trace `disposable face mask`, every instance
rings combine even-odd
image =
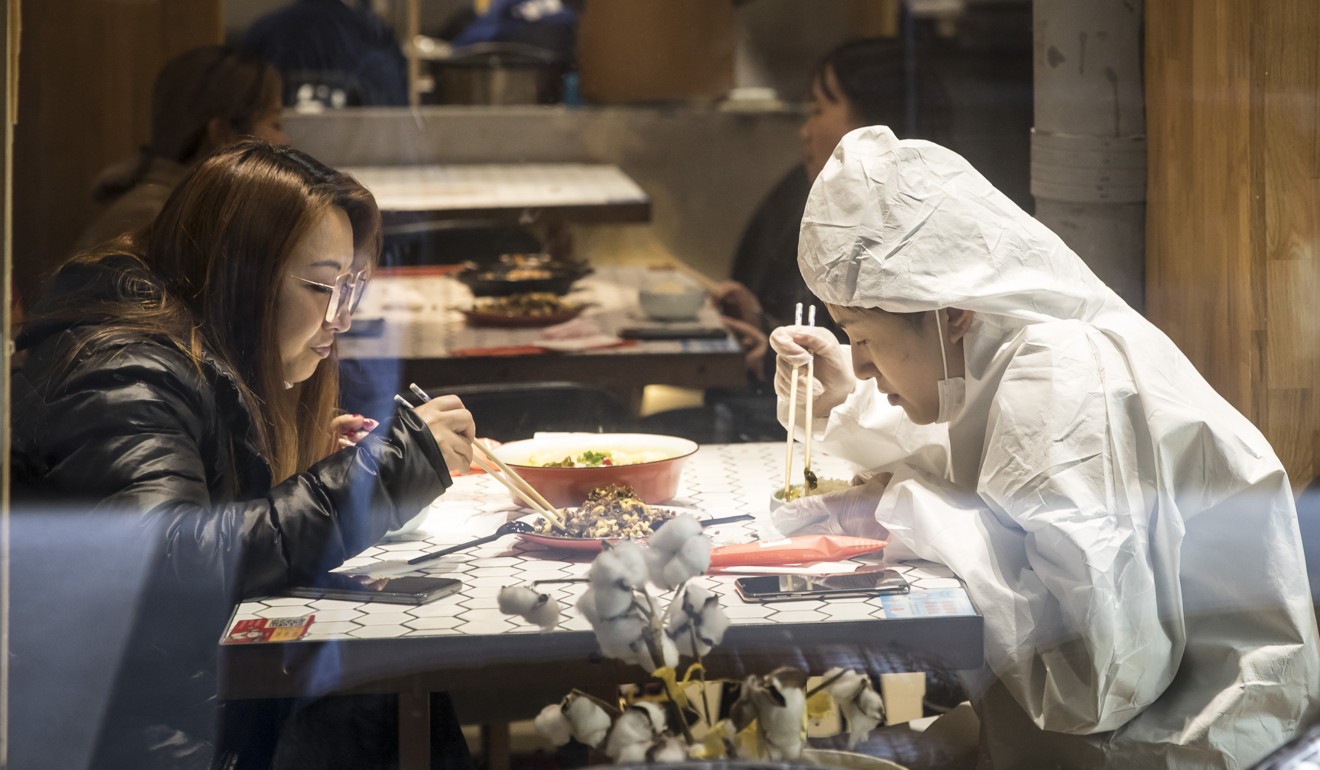
[[[939,406],[936,423],[946,423],[957,417],[965,406],[966,392],[966,382],[965,377],[949,378],[948,369],[941,318],[942,310],[935,310],[943,371],[943,379],[937,383]]]

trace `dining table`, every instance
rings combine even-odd
[[[483,325],[471,322],[463,311],[474,308],[473,292],[456,277],[456,265],[387,270],[373,278],[353,318],[356,328],[341,336],[337,347],[344,378],[390,383],[391,388],[414,381],[428,388],[479,384],[559,381],[589,383],[611,390],[636,410],[644,387],[651,384],[700,389],[744,386],[747,368],[740,345],[721,328],[718,311],[708,301],[691,320],[667,323],[647,318],[640,309],[639,292],[648,281],[662,281],[671,274],[640,265],[601,265],[575,283],[563,300],[582,312],[568,322],[574,327]],[[645,330],[673,339],[626,339],[627,330]]]
[[[594,554],[545,547],[513,535],[415,566],[416,573],[459,578],[460,591],[419,606],[277,596],[254,597],[236,606],[220,648],[220,694],[223,699],[282,698],[348,693],[386,693],[398,697],[401,769],[429,767],[430,692],[449,692],[464,723],[491,724],[530,717],[574,688],[597,691],[647,679],[642,669],[602,657],[588,621],[574,608]],[[818,675],[834,665],[873,671],[969,670],[983,665],[983,618],[974,610],[963,583],[943,565],[919,561],[885,562],[874,554],[851,559],[847,569],[881,562],[907,578],[910,592],[876,596],[758,603],[743,601],[735,589],[736,572],[708,573],[693,580],[715,592],[731,623],[723,640],[702,660],[708,677],[739,679],[789,664]],[[677,496],[661,507],[711,518],[747,514],[752,518],[706,529],[715,544],[780,540],[769,515],[772,492],[783,483],[785,448],[782,443],[704,445],[685,461]],[[515,505],[507,489],[489,474],[464,474],[422,514],[422,524],[406,535],[380,542],[345,563],[340,569],[369,575],[434,550],[493,533],[500,525],[532,513]],[[504,586],[531,586],[556,598],[565,609],[554,628],[544,631],[498,609],[497,596]],[[816,453],[812,468],[820,478],[847,478],[853,468],[838,458]],[[291,635],[238,633],[267,626],[298,630]]]

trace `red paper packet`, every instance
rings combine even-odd
[[[223,640],[221,644],[240,644],[293,641],[302,638],[314,621],[315,615],[292,617],[243,619],[235,621]]]
[[[851,536],[825,535],[802,535],[776,540],[757,541],[749,543],[717,547],[711,551],[711,567],[748,566],[775,566],[805,564],[828,561],[838,561],[881,550],[887,545],[887,541]]]

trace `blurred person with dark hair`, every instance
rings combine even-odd
[[[727,321],[740,336],[761,337],[754,369],[759,372],[763,366],[765,333],[787,321],[795,303],[815,301],[796,268],[799,227],[810,187],[841,138],[850,131],[867,125],[913,126],[908,138],[920,138],[946,144],[949,131],[949,101],[939,81],[925,68],[910,73],[907,47],[899,38],[872,38],[850,41],[828,52],[815,67],[811,82],[809,113],[799,132],[804,146],[803,162],[784,176],[760,205],[745,230],[736,253],[730,281],[725,282],[715,298]],[[915,100],[909,99],[909,90],[916,85]],[[915,115],[909,115],[909,105],[915,105]],[[832,321],[821,321],[832,328]]]
[[[407,62],[394,32],[372,9],[366,0],[295,0],[255,21],[243,37],[242,47],[261,56],[275,65],[285,78],[284,105],[314,103],[320,107],[370,106],[404,106],[408,104]]]
[[[92,198],[109,205],[79,237],[75,250],[82,251],[150,224],[173,190],[195,164],[213,152],[247,135],[276,144],[288,144],[281,122],[281,78],[277,69],[259,57],[222,46],[202,46],[185,51],[169,60],[158,73],[152,91],[150,141],[135,158],[120,162],[104,170],[93,184]]]
[[[372,195],[356,181],[297,151],[247,139],[205,159],[179,184],[149,228],[76,257],[61,267],[26,321],[18,344],[30,354],[13,383],[12,459],[16,508],[33,515],[79,510],[100,518],[125,517],[137,523],[148,569],[141,593],[124,597],[133,628],[116,673],[94,756],[96,768],[209,767],[218,745],[216,645],[233,606],[242,599],[274,593],[336,567],[416,516],[451,484],[450,472],[471,462],[472,417],[455,396],[442,396],[413,410],[397,410],[376,435],[354,434],[347,442],[335,426],[337,395],[336,337],[346,329],[381,249],[380,213]],[[268,762],[276,724],[262,721],[243,703],[224,708],[231,753],[264,742],[255,752]]]
[[[767,355],[769,331],[789,321],[795,304],[816,302],[797,268],[798,233],[809,190],[839,140],[851,130],[872,124],[913,125],[913,137],[944,141],[949,133],[949,104],[942,85],[928,68],[920,65],[915,72],[904,41],[896,38],[869,38],[846,42],[827,53],[816,65],[812,75],[809,114],[799,131],[803,146],[803,162],[793,167],[761,202],[744,231],[736,251],[730,280],[722,282],[714,297],[725,327],[740,341],[751,377],[750,392],[711,391],[706,398],[718,410],[729,410],[723,421],[737,426],[737,439],[763,440],[783,434],[776,418],[771,384],[774,356]],[[818,321],[837,335],[837,329],[827,313],[820,313]]]

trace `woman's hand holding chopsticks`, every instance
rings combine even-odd
[[[412,408],[427,425],[436,441],[450,473],[466,472],[473,462],[473,442],[475,435],[475,425],[472,415],[463,405],[461,399],[452,395],[442,395],[426,401]]]
[[[460,400],[454,396],[443,396],[434,399],[414,382],[408,388],[422,402],[420,407],[415,407],[400,395],[395,395],[395,401],[402,407],[411,409],[419,414],[435,405],[441,405],[443,414],[467,432],[462,434],[466,439],[467,458],[463,466],[464,470],[474,463],[512,491],[521,500],[557,528],[564,529],[564,520],[559,510],[555,508],[523,478],[494,454],[488,445],[479,443],[474,446],[479,452],[473,454],[475,428],[470,412],[463,408]],[[458,412],[467,417],[464,426]],[[451,471],[457,470],[450,464]],[[432,425],[433,432],[437,429]]]

